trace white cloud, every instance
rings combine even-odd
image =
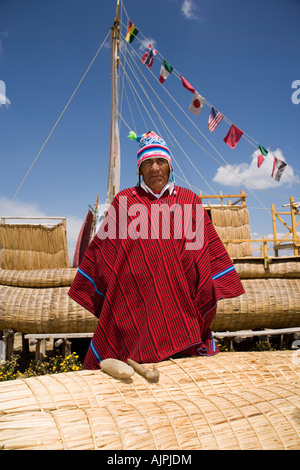
[[[11,104],[10,100],[7,98],[6,93],[6,85],[4,81],[0,80],[0,108],[3,104],[4,105],[7,107]]]
[[[184,0],[182,4],[181,10],[182,12],[184,17],[189,20],[196,20],[201,22],[205,19],[203,18],[198,15],[198,11],[199,11],[198,7],[195,3],[194,0]]]
[[[9,99],[4,95],[0,93],[0,108],[3,104],[4,105],[7,107],[9,107],[11,103]]]
[[[286,161],[280,148],[273,152],[269,151],[268,155],[259,169],[257,166],[257,158],[260,152],[256,149],[252,154],[250,163],[245,162],[240,164],[226,165],[226,167],[219,167],[213,179],[213,181],[226,186],[238,186],[241,184],[250,184],[261,189],[265,189],[275,187],[286,185],[290,185],[295,181],[300,182],[299,178],[294,173],[293,168],[289,165],[287,165],[279,182],[277,182],[271,177],[273,166],[273,159],[274,155],[281,160]]]
[[[34,217],[47,218],[47,214],[40,210],[36,204],[25,203],[17,202],[13,202],[8,209],[10,201],[3,197],[0,197],[0,215],[2,215],[3,217],[4,211],[7,216],[14,217]],[[73,258],[78,236],[83,222],[83,220],[76,216],[70,215],[66,215],[67,233],[67,239],[69,258],[72,265]],[[50,223],[46,220],[38,221],[34,219],[7,219],[5,223]],[[53,222],[55,223],[59,223],[59,220]]]
[[[145,52],[145,49],[147,49],[150,43],[155,49],[156,45],[156,41],[154,39],[145,37],[147,38],[142,39],[140,44],[139,47],[139,51],[141,52]]]
[[[0,213],[3,217],[4,212],[6,216],[17,217],[45,217],[45,214],[38,208],[36,204],[23,203],[19,202],[13,202],[10,206],[10,201],[4,197],[0,197]],[[12,223],[17,223],[16,221]]]

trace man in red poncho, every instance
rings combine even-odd
[[[98,369],[102,359],[115,358],[126,362],[129,357],[139,363],[158,362],[179,353],[186,355],[212,355],[218,352],[209,327],[215,315],[218,299],[237,297],[245,292],[230,258],[215,230],[198,196],[190,190],[175,185],[170,152],[165,142],[152,131],[136,138],[140,148],[137,155],[138,183],[136,187],[123,190],[116,195],[100,228],[87,250],[69,292],[71,298],[99,318],[98,323],[84,362],[84,369]]]

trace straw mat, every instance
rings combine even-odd
[[[246,240],[236,243],[226,243],[226,248],[230,257],[243,257],[252,255],[252,248],[250,240],[251,234],[249,222],[249,215],[248,208],[244,206],[224,206],[222,207],[211,207],[210,210],[212,223],[221,240],[231,239],[238,240]]]
[[[0,243],[1,247],[0,256],[0,264],[1,268],[11,270],[25,270],[49,268],[61,268],[70,267],[67,247],[66,228],[64,223],[60,223],[51,228],[41,225],[19,224],[4,224],[0,223]]]
[[[161,362],[157,366],[160,372],[160,381],[156,384],[150,384],[142,377],[135,373],[130,381],[117,380],[100,371],[84,371],[23,379],[0,384],[0,445],[7,449],[251,449],[300,449],[300,362],[296,352],[287,351],[269,352],[224,353],[208,358],[201,357],[180,359]]]

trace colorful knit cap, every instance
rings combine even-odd
[[[174,181],[173,169],[170,152],[165,141],[159,136],[152,131],[142,134],[138,136],[133,132],[131,131],[128,137],[132,140],[136,140],[139,144],[140,149],[137,154],[137,162],[138,182],[138,186],[140,182],[139,168],[143,161],[150,158],[163,158],[167,160],[169,164],[170,168],[170,175],[169,177],[173,183]]]

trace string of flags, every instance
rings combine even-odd
[[[189,111],[195,115],[199,116],[206,102],[205,98],[182,76],[180,76],[183,87],[190,91],[193,95],[192,101],[189,107]],[[229,130],[223,140],[227,145],[233,149],[235,149],[244,132],[232,123]],[[273,165],[271,177],[275,179],[275,181],[279,182],[283,173],[287,163],[279,159],[274,154],[273,159]],[[213,132],[224,118],[224,116],[217,110],[211,106],[211,110],[208,121],[208,131]],[[158,52],[149,44],[141,59],[142,63],[150,69],[152,67],[154,59]],[[172,72],[174,68],[163,58],[161,65],[158,81],[162,84],[164,83]],[[133,23],[129,20],[127,31],[125,38],[126,42],[131,43],[137,35],[139,31]],[[260,168],[268,154],[268,150],[258,144],[259,153],[257,159],[257,166]]]

